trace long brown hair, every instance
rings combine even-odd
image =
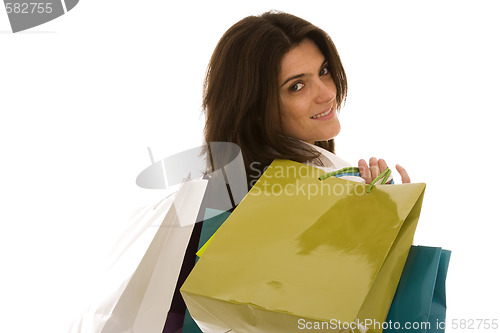
[[[336,99],[337,109],[341,107],[347,92],[347,84],[345,72],[335,46],[330,37],[322,30],[305,20],[286,13],[271,11],[258,16],[249,16],[236,23],[223,35],[215,49],[208,67],[204,84],[203,107],[206,114],[205,139],[207,143],[219,141],[236,143],[241,149],[249,182],[259,177],[265,168],[275,159],[288,159],[300,162],[310,161],[319,157],[319,153],[299,140],[277,133],[277,128],[282,128],[279,113],[279,90],[278,77],[282,60],[285,54],[306,38],[314,41],[325,57],[337,91]],[[327,141],[316,142],[317,145],[334,153],[334,143],[332,139]]]

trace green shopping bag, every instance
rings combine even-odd
[[[319,327],[333,332],[362,326],[369,318],[374,324],[385,322],[411,244],[421,208],[425,184],[384,185],[375,187],[368,193],[368,185],[336,178],[318,179],[324,172],[316,168],[291,161],[275,160],[217,232],[180,290],[190,312],[203,332],[300,332],[306,329]],[[382,332],[377,326],[365,327],[372,332]]]
[[[409,253],[405,267],[403,272],[386,321],[390,325],[383,333],[408,332],[436,333],[444,331],[446,308],[446,302],[445,283],[451,252],[437,247],[412,246]]]

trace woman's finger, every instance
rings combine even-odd
[[[384,172],[387,168],[388,170],[388,167],[386,161],[383,159],[379,159],[378,161],[379,167],[381,172]],[[391,180],[387,181],[386,184],[390,184],[391,182],[392,178],[390,178]]]
[[[358,161],[358,167],[360,171],[361,176],[365,181],[367,184],[371,183],[371,174],[368,166],[365,160],[363,159],[362,159]]]
[[[378,165],[381,173],[382,172],[384,171],[388,168],[387,164],[384,159],[379,159],[378,161]]]
[[[396,164],[396,168],[400,175],[401,175],[402,183],[410,183],[411,181],[409,176],[407,172],[403,167],[398,164]]]
[[[369,161],[371,176],[372,181],[373,179],[377,178],[380,173],[380,170],[377,159],[375,157],[371,157]]]

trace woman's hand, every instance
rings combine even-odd
[[[369,184],[382,172],[387,169],[387,165],[384,159],[376,159],[375,157],[371,157],[369,161],[369,167],[364,159],[359,160],[358,165],[360,172],[362,178],[365,179],[366,183]],[[397,163],[396,168],[400,175],[403,183],[409,183],[411,182],[407,172],[403,167],[398,164]]]

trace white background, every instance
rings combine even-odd
[[[359,158],[384,157],[393,168],[396,162],[405,166],[414,182],[426,182],[427,187],[415,243],[442,247],[453,250],[447,283],[449,328],[453,319],[500,319],[498,277],[499,186],[498,181],[498,131],[500,59],[498,7],[493,1],[426,1],[412,2],[306,1],[301,4],[273,1],[177,1],[81,1],[71,12],[51,22],[22,33],[11,34],[6,12],[0,9],[0,271],[0,332],[65,332],[72,317],[86,304],[94,280],[98,280],[109,252],[134,209],[162,194],[135,186],[135,176],[150,164],[147,147],[152,147],[156,160],[201,144],[203,121],[200,107],[203,76],[211,54],[219,38],[236,20],[272,9],[286,11],[313,22],[331,35],[340,53],[348,77],[349,91],[346,105],[341,112],[342,129],[336,142],[338,155],[354,164]]]

